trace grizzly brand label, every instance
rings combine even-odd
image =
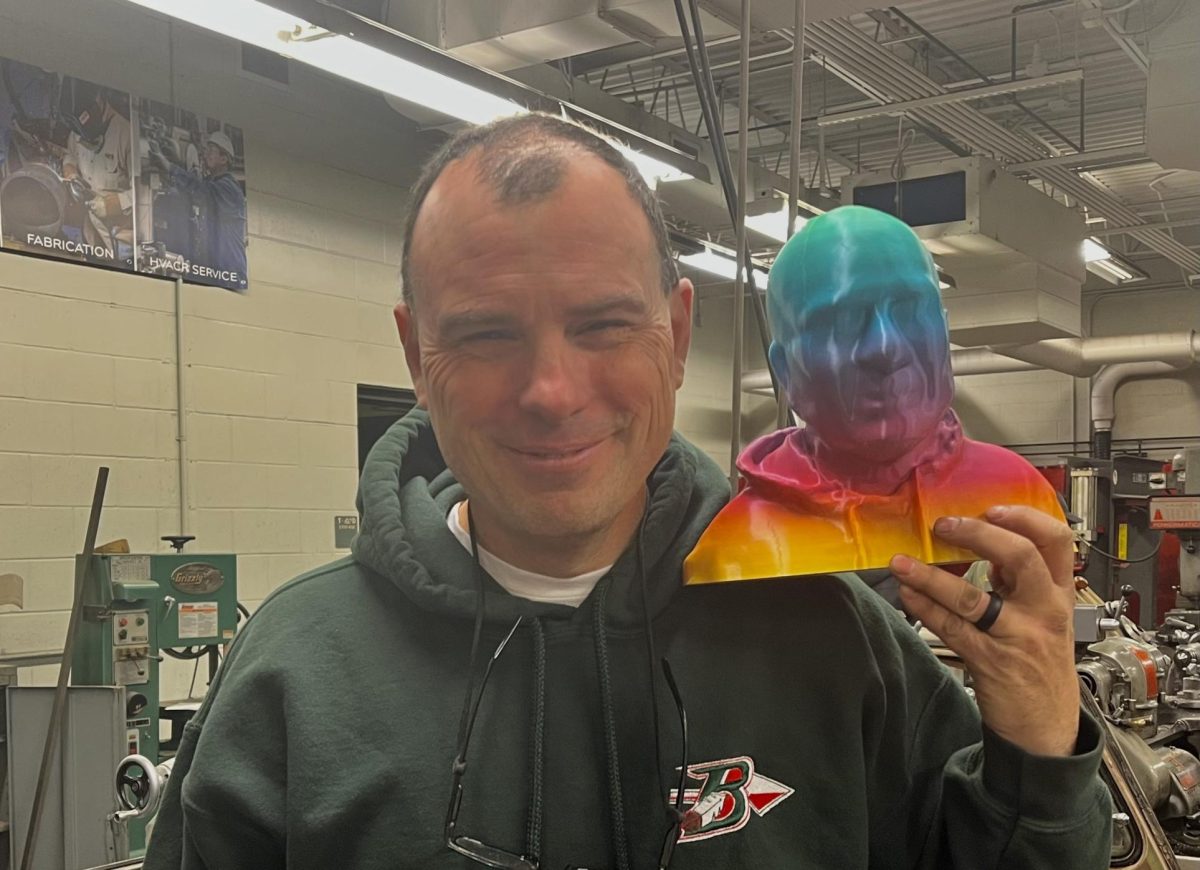
[[[171,576],[171,582],[178,591],[189,594],[205,594],[218,590],[223,584],[225,578],[219,569],[208,563],[197,562],[185,564],[175,569]]]

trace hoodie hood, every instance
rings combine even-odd
[[[429,612],[472,619],[478,602],[474,561],[449,530],[445,522],[451,507],[468,496],[443,460],[427,411],[416,409],[392,425],[371,450],[364,465],[357,498],[361,529],[351,548],[356,560],[396,585],[417,606]],[[648,507],[639,529],[651,616],[661,611],[681,586],[681,562],[729,496],[728,483],[714,462],[676,433],[648,479]],[[633,541],[613,566],[607,598],[608,621],[615,625],[641,626],[643,620],[636,551]],[[566,605],[539,603],[513,596],[488,578],[486,621],[510,624],[519,615],[570,619],[577,610]]]
[[[888,498],[860,493],[846,487],[844,482],[825,476],[815,464],[815,440],[811,430],[793,427],[771,433],[752,442],[738,458],[737,466],[749,489],[770,500],[802,509],[806,512],[827,515],[874,498]],[[961,425],[952,410],[948,410],[936,428],[922,453],[916,457],[915,467],[923,474],[937,475],[955,464],[964,444]]]

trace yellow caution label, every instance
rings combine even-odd
[[[1118,535],[1116,556],[1121,560],[1128,559],[1128,524],[1122,523],[1118,525]]]

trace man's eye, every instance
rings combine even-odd
[[[592,322],[585,325],[581,331],[587,333],[599,333],[616,330],[628,327],[630,323],[624,320],[602,320]]]

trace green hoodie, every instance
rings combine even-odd
[[[645,628],[648,611],[658,654],[671,661],[689,727],[687,803],[698,803],[693,829],[678,845],[671,867],[698,870],[789,868],[1107,868],[1111,802],[1097,775],[1099,729],[1083,718],[1078,755],[1068,759],[1033,758],[984,729],[969,698],[899,616],[851,575],[683,588],[680,563],[729,493],[716,466],[678,436],[648,480],[648,509],[636,542],[579,609],[518,599],[486,578],[484,628],[476,674],[518,615],[526,618],[495,663],[471,738],[457,831],[511,852],[538,853],[544,868],[655,868],[669,820],[664,807],[682,755],[679,714],[657,666],[653,694]],[[446,528],[445,517],[465,493],[445,467],[425,413],[417,411],[395,424],[370,453],[360,488],[361,532],[349,557],[300,577],[274,593],[244,626],[200,712],[187,727],[144,867],[195,870],[374,868],[393,870],[479,867],[445,847],[444,823],[469,664],[478,582],[471,557]]]

